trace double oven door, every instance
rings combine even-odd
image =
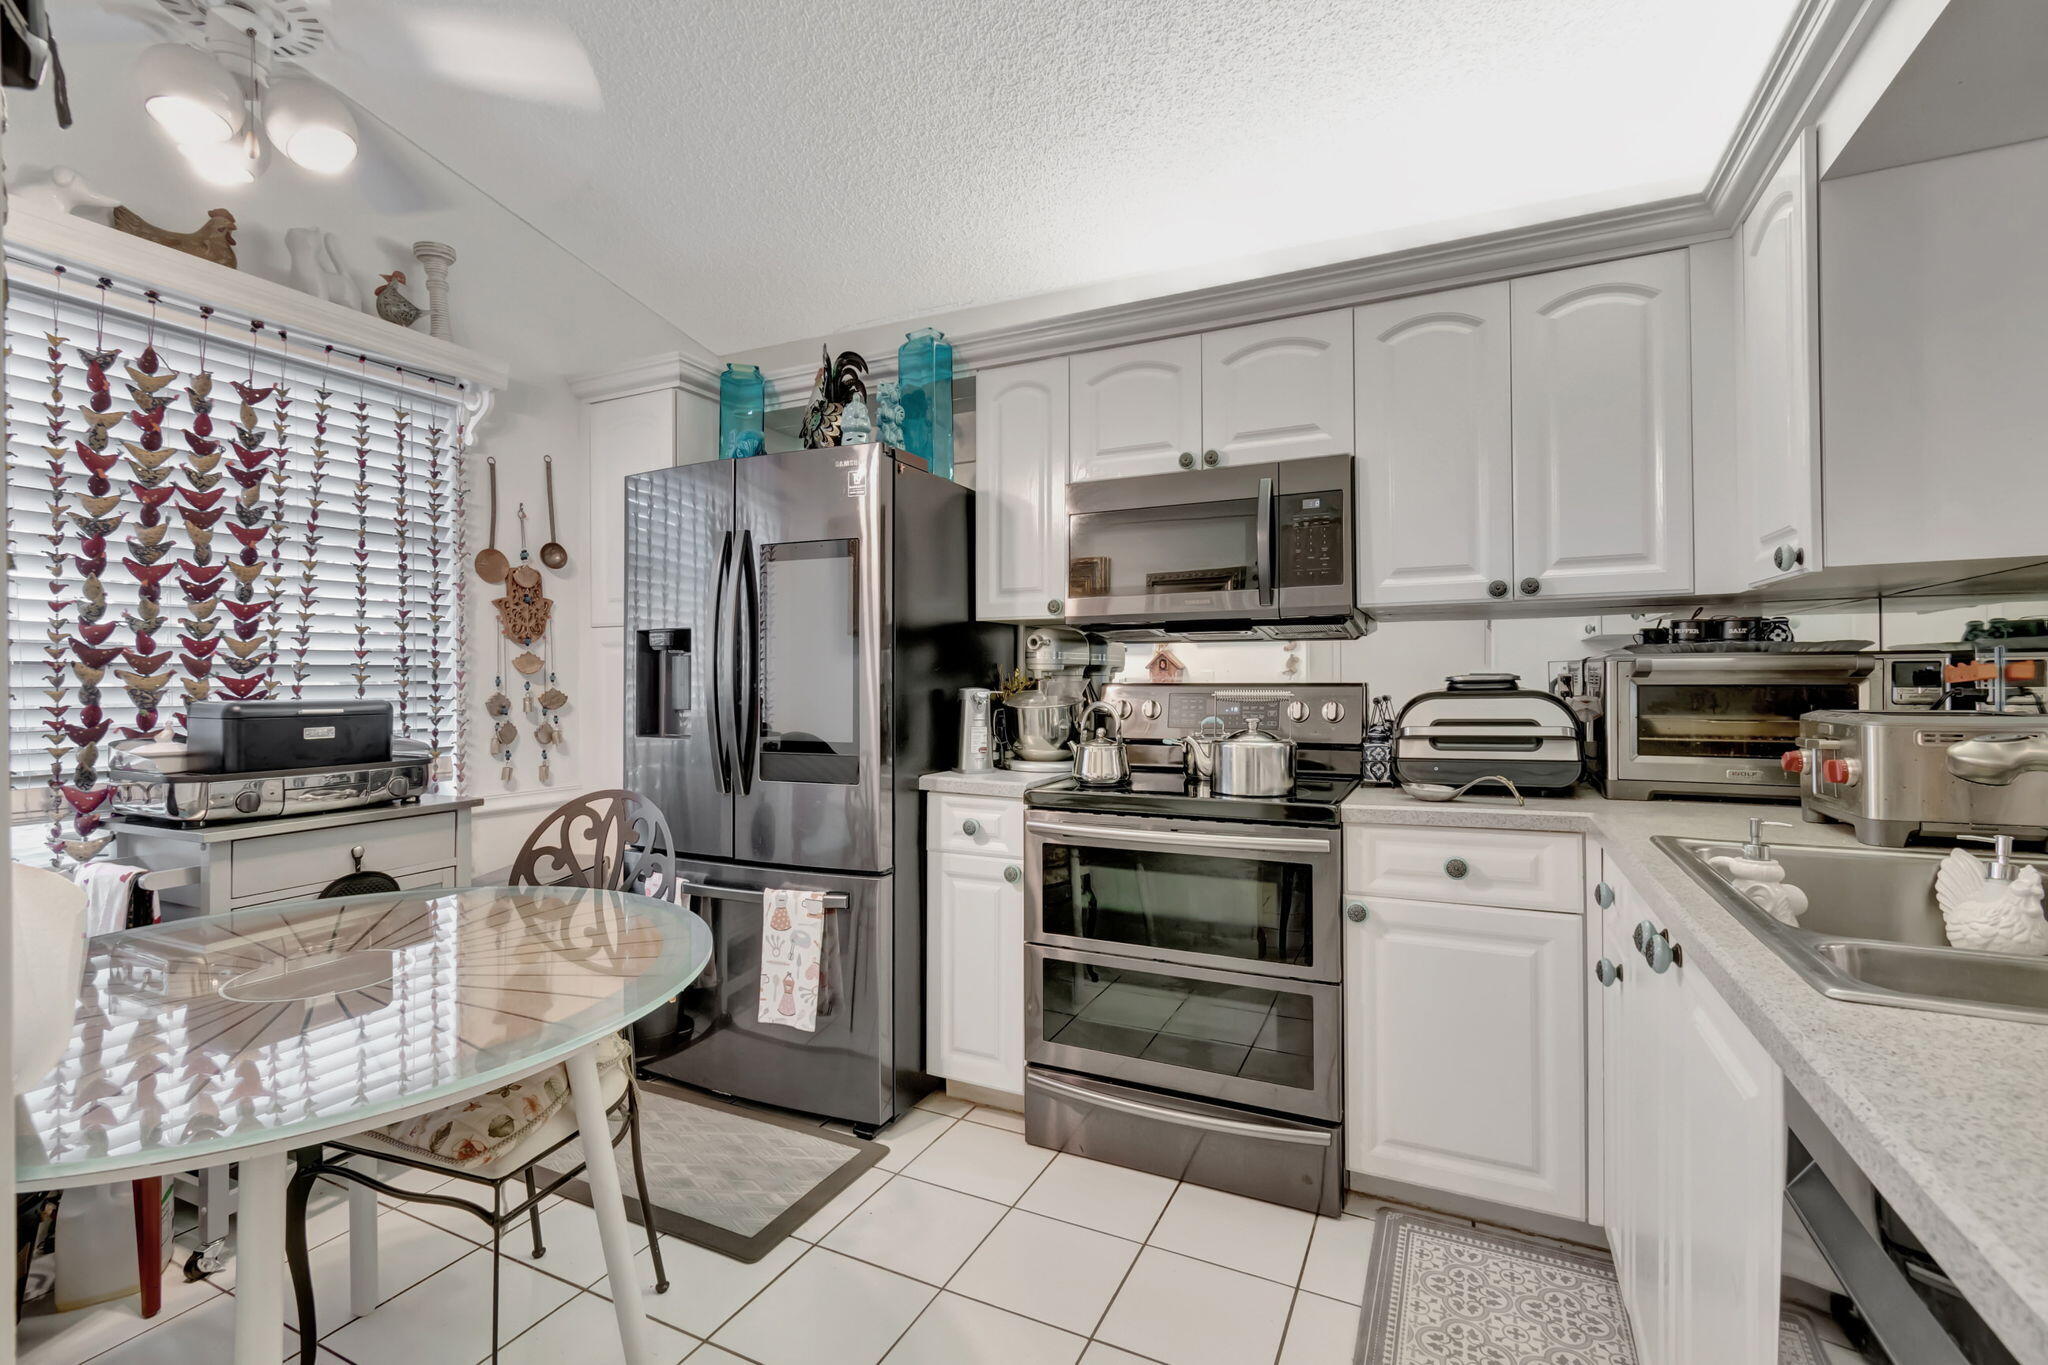
[[[1031,1063],[1334,1123],[1341,1118],[1340,832],[1335,829],[1033,810],[1027,825],[1027,905],[1026,1058]]]

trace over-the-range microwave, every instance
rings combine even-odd
[[[1119,640],[1355,639],[1371,626],[1356,604],[1355,577],[1357,519],[1352,456],[1340,455],[1266,463],[1224,465],[1156,475],[1076,482],[1068,486],[1069,544],[1067,623]]]

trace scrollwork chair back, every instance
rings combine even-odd
[[[671,834],[658,808],[637,793],[615,788],[573,798],[552,812],[530,833],[513,864],[510,880],[514,886],[575,886],[603,890],[644,891],[652,878],[658,878],[656,894],[664,899],[675,900],[676,874]]]

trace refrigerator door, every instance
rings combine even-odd
[[[892,629],[887,534],[895,467],[878,444],[767,455],[734,461],[739,688],[735,696],[736,749],[734,858],[793,867],[877,873],[891,871],[893,822],[887,791],[891,737],[887,644]]]
[[[641,1035],[642,1064],[651,1072],[703,1089],[861,1124],[880,1125],[895,1115],[895,1032],[892,1018],[893,880],[888,877],[832,876],[691,861],[677,864],[684,903],[711,926],[714,944],[709,966],[679,999],[674,1034],[666,1039]],[[759,1020],[763,890],[772,887],[818,889],[840,899],[828,903],[820,956],[820,996],[813,1033]]]
[[[733,798],[736,740],[732,724],[732,642],[737,626],[732,588],[738,541],[733,528],[733,461],[720,461],[669,468],[632,476],[626,480],[626,627],[625,785],[654,801],[666,818],[679,856],[726,858],[733,855]]]

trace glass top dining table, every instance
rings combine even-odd
[[[583,889],[482,887],[377,894],[229,912],[104,935],[89,941],[67,1053],[42,1081],[19,1097],[15,1151],[17,1186],[37,1190],[222,1163],[257,1148],[272,1151],[381,1125],[539,1069],[625,1027],[682,990],[705,968],[711,935],[699,917],[670,903],[634,894]]]

